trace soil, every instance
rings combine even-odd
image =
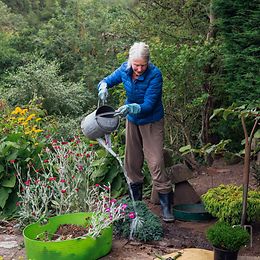
[[[52,240],[64,240],[71,239],[83,236],[87,233],[87,229],[88,228],[77,225],[71,224],[64,224],[59,226],[58,230],[57,230],[52,238]]]
[[[102,260],[114,259],[121,260],[139,259],[143,260],[154,259],[159,256],[162,256],[186,248],[198,248],[210,250],[213,250],[212,245],[206,240],[205,232],[207,228],[217,221],[213,218],[212,220],[200,222],[186,222],[177,220],[173,223],[166,223],[162,221],[164,232],[164,236],[162,240],[148,243],[142,243],[135,241],[131,241],[114,237],[112,250],[110,254],[102,258]],[[243,162],[233,165],[228,165],[221,159],[215,161],[211,167],[201,168],[194,178],[190,179],[189,182],[199,196],[207,192],[209,188],[216,187],[221,184],[232,184],[241,185],[243,182]],[[248,245],[242,248],[239,252],[239,256],[260,256],[260,222],[252,223],[252,245]],[[160,205],[156,205],[150,202],[147,198],[145,201],[152,212],[159,216],[161,215]],[[256,182],[251,173],[249,180],[249,188],[256,189]]]
[[[115,259],[118,260],[130,260],[137,259],[143,260],[154,259],[159,256],[161,256],[178,251],[185,248],[198,248],[212,250],[214,250],[207,240],[205,234],[206,229],[213,224],[216,220],[212,219],[207,221],[199,222],[186,222],[177,220],[173,223],[166,223],[162,221],[164,232],[163,240],[146,243],[124,239],[118,237],[114,237],[113,242],[112,251],[106,256],[101,259],[103,260]],[[216,160],[212,166],[201,170],[195,177],[189,180],[189,182],[199,196],[205,193],[210,188],[215,187],[221,184],[232,184],[241,185],[243,181],[243,166],[242,162],[234,165],[226,165],[223,160]],[[256,223],[252,223],[252,243],[242,248],[239,252],[240,257],[260,256],[260,222]],[[12,222],[0,223],[0,236],[4,234],[9,235],[16,235],[17,237],[20,235]],[[148,198],[144,200],[152,212],[159,216],[161,215],[160,205],[152,204]],[[12,258],[3,258],[6,259],[26,259],[21,257],[21,255],[26,256],[23,247],[18,253],[13,254]],[[249,183],[249,188],[256,188],[255,179],[250,175]],[[2,254],[0,249],[0,260]],[[250,258],[242,258],[246,260]],[[72,234],[70,230],[69,234]]]

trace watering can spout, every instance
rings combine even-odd
[[[119,124],[119,117],[116,113],[114,108],[110,106],[106,105],[103,105],[93,112],[85,117],[81,122],[81,127],[83,134],[91,140],[96,140],[97,138],[101,138],[105,136],[107,134],[109,134],[116,130]]]

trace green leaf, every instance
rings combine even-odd
[[[0,207],[3,208],[4,208],[4,207],[9,196],[9,194],[11,191],[11,189],[2,187],[0,189]]]
[[[10,175],[10,174],[4,177],[6,178],[3,179],[1,184],[3,187],[12,188],[15,186],[16,181],[16,177],[14,175]]]
[[[17,156],[18,152],[16,151],[13,152],[8,156],[6,158],[7,161],[14,160],[18,157]]]
[[[51,200],[51,203],[55,206],[59,207],[60,205],[57,201],[53,200]]]
[[[117,191],[121,188],[122,184],[122,180],[121,176],[117,175],[114,179],[111,185],[112,192],[113,191]]]
[[[257,139],[260,138],[260,129],[259,129],[255,132],[254,137],[255,138]]]
[[[212,119],[217,115],[222,112],[223,112],[224,109],[222,108],[218,108],[220,109],[215,109],[213,112],[213,113],[210,118],[210,121]]]
[[[191,150],[191,145],[185,145],[187,146],[182,146],[179,150],[181,153],[186,152]]]
[[[2,165],[0,165],[0,173],[4,171],[4,166]]]
[[[111,183],[114,181],[114,177],[115,178],[119,175],[120,171],[118,167],[115,165],[113,165],[110,169],[105,179],[103,180],[108,183],[108,182]]]
[[[223,117],[226,121],[227,119],[227,118],[231,113],[232,115],[233,111],[228,109],[226,109],[226,111],[225,109],[223,113]]]
[[[11,193],[10,193],[3,210],[3,214],[8,217],[13,216],[13,215],[17,209],[17,208],[16,204],[18,200],[17,191],[13,189]]]

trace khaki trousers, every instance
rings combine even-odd
[[[163,193],[167,193],[172,191],[172,187],[171,182],[167,176],[165,170],[163,151],[164,127],[164,120],[162,119],[156,122],[143,125],[137,125],[127,120],[126,125],[126,139],[125,160],[124,162],[127,175],[131,183],[143,183],[144,176],[142,174],[142,170],[144,159],[147,161],[148,165],[152,178],[154,186],[157,192]]]

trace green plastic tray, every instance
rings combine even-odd
[[[173,211],[175,218],[175,219],[183,221],[197,222],[210,220],[213,218],[211,214],[206,211],[203,204],[199,203],[201,204],[182,204],[174,206]]]

